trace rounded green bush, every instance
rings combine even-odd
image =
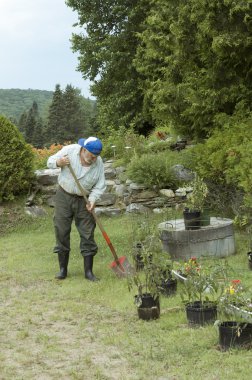
[[[135,156],[131,161],[127,168],[127,173],[130,179],[136,182],[144,185],[150,188],[154,186],[158,187],[159,189],[163,187],[168,188],[175,189],[179,185],[179,181],[176,177],[174,172],[171,167],[179,162],[179,158],[177,154],[175,156],[174,152],[161,152],[159,153],[148,154],[144,154],[141,156]]]
[[[0,115],[0,134],[1,138],[0,161],[0,201],[11,200],[17,195],[26,192],[29,188],[34,177],[33,168],[33,155],[31,147],[26,143],[22,135],[14,124],[13,124],[6,118]]]

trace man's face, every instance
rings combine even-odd
[[[85,162],[89,165],[93,164],[92,163],[96,161],[98,156],[95,155],[90,152],[84,148],[83,148],[82,152],[82,156]]]

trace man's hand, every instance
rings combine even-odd
[[[94,210],[95,206],[95,202],[92,202],[88,201],[88,203],[86,205],[87,210],[90,212],[92,212]]]
[[[63,167],[69,165],[70,163],[70,159],[69,161],[68,155],[63,156],[62,158],[60,158],[56,161],[56,165],[59,167]]]

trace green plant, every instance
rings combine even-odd
[[[221,265],[222,264],[207,266],[203,266],[198,263],[197,259],[193,257],[184,265],[184,269],[186,274],[186,279],[183,283],[181,294],[182,301],[185,303],[188,303],[196,301],[200,301],[200,303],[211,302],[217,303],[224,291],[225,287],[226,272],[226,267]]]
[[[236,279],[230,281],[223,294],[219,301],[218,308],[219,312],[224,315],[228,314],[232,318],[234,317],[236,321],[244,321],[243,312],[239,312],[239,310],[245,311],[250,313],[250,322],[252,322],[252,297],[251,293],[244,287],[240,279]]]
[[[5,200],[11,200],[17,195],[28,191],[28,190],[31,185],[34,178],[33,167],[33,154],[30,146],[26,144],[22,135],[18,130],[16,126],[10,122],[7,118],[0,116],[0,131],[1,139],[0,162],[0,201]]]
[[[204,206],[205,201],[208,193],[208,189],[206,184],[202,178],[197,175],[196,174],[194,180],[189,183],[187,187],[192,188],[192,191],[187,195],[186,206],[190,211],[202,211]]]
[[[178,163],[178,157],[177,160],[173,152],[167,151],[163,152],[148,154],[144,154],[140,156],[135,156],[131,161],[127,168],[127,173],[130,179],[146,186],[147,187],[151,188],[155,186],[159,188],[166,187],[174,189],[179,185],[179,181],[176,177],[172,168],[173,165]]]
[[[141,258],[143,265],[142,271],[136,271],[133,275],[127,277],[129,292],[135,286],[137,290],[137,296],[135,297],[135,301],[137,305],[141,304],[141,298],[143,294],[150,293],[156,299],[160,292],[159,286],[160,284],[160,275],[162,271],[160,264],[161,260],[161,251],[160,242],[158,238],[154,232],[153,234],[146,237],[144,242],[141,247]]]

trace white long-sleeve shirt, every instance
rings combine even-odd
[[[59,151],[55,154],[49,157],[47,163],[47,168],[53,169],[57,168],[56,161],[66,155],[68,155],[71,165],[81,185],[88,193],[90,202],[96,202],[101,196],[104,192],[106,188],[105,181],[104,166],[102,160],[100,156],[98,156],[96,161],[91,164],[90,167],[84,167],[81,165],[80,154],[81,146],[78,144],[70,144],[72,145],[65,146]],[[69,169],[67,166],[62,167],[58,178],[58,182],[61,187],[68,193],[73,194],[82,195],[79,190]]]

